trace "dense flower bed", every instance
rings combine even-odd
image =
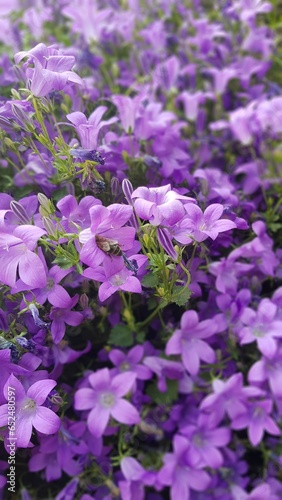
[[[2,446],[0,457],[0,498],[86,500],[94,499],[151,500],[281,500],[282,430],[282,272],[281,171],[282,91],[275,79],[275,32],[270,29],[271,3],[261,0],[246,0],[207,2],[194,1],[84,0],[16,0],[0,3],[1,74],[0,247],[1,306],[0,311],[0,422]]]

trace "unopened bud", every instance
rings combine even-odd
[[[124,179],[122,182],[122,190],[129,205],[133,205],[133,202],[131,196],[134,190],[132,185],[129,179]]]
[[[30,220],[24,207],[18,202],[13,200],[10,204],[10,207],[12,211],[20,221],[21,222],[24,224],[30,224]]]
[[[39,210],[42,216],[47,216],[53,213],[54,213],[54,209],[52,201],[47,198],[43,193],[38,193],[37,197],[40,204],[40,208]]]
[[[115,177],[114,176],[111,180],[111,192],[113,196],[117,196],[119,193],[119,180]]]
[[[79,301],[80,305],[83,310],[87,309],[88,305],[89,305],[89,301],[88,297],[84,292],[80,297]]]
[[[43,223],[44,227],[49,235],[56,239],[58,239],[58,233],[57,229],[54,225],[54,223],[51,219],[51,218],[43,216]]]
[[[178,259],[178,255],[174,248],[172,243],[171,238],[169,231],[165,228],[158,228],[157,231],[158,240],[160,244],[164,249],[167,254],[174,260],[177,261]]]

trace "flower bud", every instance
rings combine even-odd
[[[13,200],[10,204],[10,207],[15,216],[24,224],[30,224],[30,220],[24,207],[18,202]]]

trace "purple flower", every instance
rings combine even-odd
[[[174,452],[165,454],[164,457],[164,465],[158,475],[159,481],[164,485],[170,485],[170,497],[172,500],[176,499],[189,500],[190,496],[190,489],[198,491],[205,491],[208,487],[210,483],[210,478],[207,473],[199,468],[192,466],[187,455],[189,448],[189,442],[186,438],[176,434],[173,439],[173,444]]]
[[[92,206],[101,205],[101,201],[92,196],[87,196],[83,197],[79,203],[73,195],[68,195],[58,200],[57,206],[59,210],[62,215],[61,223],[65,229],[67,231],[76,233],[78,230],[78,226],[82,229],[87,228],[90,224],[90,216],[89,211]]]
[[[212,275],[216,276],[216,282],[215,282],[217,290],[222,293],[234,295],[236,293],[238,286],[240,276],[245,276],[247,272],[252,270],[255,266],[252,264],[243,263],[239,262],[236,262],[235,258],[230,254],[227,258],[223,258],[218,262],[214,262],[209,266],[209,270]]]
[[[112,417],[119,422],[131,425],[139,423],[140,419],[139,415],[135,407],[123,398],[131,389],[137,376],[131,372],[124,373],[111,378],[109,370],[106,368],[89,375],[88,380],[91,388],[83,388],[78,390],[75,395],[75,409],[80,410],[91,410],[87,419],[87,424],[90,432],[96,437],[102,436],[108,424],[110,417]]]
[[[103,302],[108,299],[111,295],[120,290],[135,293],[142,293],[142,287],[138,278],[132,275],[132,271],[124,267],[123,259],[116,259],[111,261],[111,265],[102,267],[94,268],[96,269],[89,268],[84,271],[83,275],[91,279],[102,282],[98,290],[99,299]],[[147,261],[147,257],[142,255],[135,255],[135,259],[139,268]]]
[[[140,187],[133,191],[131,196],[134,201],[134,208],[137,215],[144,220],[148,220],[151,224],[156,226],[162,224],[174,225],[177,222],[184,216],[185,212],[183,203],[187,203],[195,201],[191,198],[179,194],[175,191],[171,189],[171,185],[169,183],[168,185],[155,188]]]
[[[73,311],[71,310],[76,304],[78,300],[78,295],[72,298],[70,303],[69,303],[68,307],[64,308],[53,307],[49,315],[50,320],[52,320],[51,329],[51,334],[56,345],[61,341],[64,336],[66,328],[66,325],[77,326],[82,323],[84,317],[81,312]]]
[[[217,323],[212,319],[199,322],[198,316],[195,311],[187,311],[182,315],[181,322],[181,329],[175,331],[173,335],[166,345],[166,355],[177,354],[181,354],[183,363],[186,369],[191,375],[195,375],[198,373],[201,359],[208,363],[213,363],[215,360],[215,355],[213,349],[205,342],[202,339],[212,336],[217,330]]]
[[[226,446],[230,441],[231,437],[231,433],[229,429],[225,427],[215,428],[209,424],[205,416],[202,415],[203,418],[200,417],[199,422],[195,425],[188,425],[181,428],[181,431],[189,441],[190,445],[188,453],[191,464],[195,466],[217,468],[221,467],[223,465],[224,461],[222,453],[217,448]]]
[[[101,121],[102,117],[107,110],[106,106],[99,106],[90,116],[88,120],[85,115],[81,112],[74,112],[67,115],[67,119],[73,124],[79,136],[82,148],[89,150],[93,150],[97,148],[98,138],[99,133],[101,129],[105,126],[115,123],[118,119],[117,117],[113,117],[110,119],[105,121]]]
[[[250,369],[248,375],[248,379],[250,383],[258,384],[262,384],[267,379],[272,393],[276,398],[282,399],[282,386],[281,382],[282,378],[282,351],[281,347],[274,356],[270,358],[262,357],[262,359],[253,364]]]
[[[44,287],[46,284],[46,273],[42,262],[38,256],[34,252],[38,239],[46,233],[43,229],[30,225],[22,225],[15,228],[12,234],[9,232],[0,232],[0,253],[1,259],[0,276],[0,280],[7,285],[14,286],[16,281],[17,269],[20,279],[26,284],[33,288]]]
[[[10,349],[3,349],[3,347],[0,351],[1,376],[0,379],[0,404],[4,403],[6,399],[5,398],[3,393],[4,387],[7,381],[12,373],[20,375],[28,375],[29,371],[24,367],[22,367],[14,363],[11,358],[11,353]]]
[[[121,492],[121,496],[122,500],[144,500],[145,496],[144,488],[146,485],[151,486],[156,486],[157,478],[155,472],[150,472],[146,471],[140,463],[135,459],[131,457],[124,457],[121,462],[121,469],[126,481],[119,481],[119,487]]]
[[[243,378],[242,373],[237,373],[225,381],[217,379],[213,381],[212,385],[213,387],[213,393],[203,399],[200,405],[200,410],[205,412],[210,413],[211,421],[215,425],[221,421],[226,412],[231,419],[237,418],[236,416],[243,413],[247,406],[247,397],[258,397],[264,394],[259,388],[252,386],[243,387]]]
[[[122,351],[117,349],[113,349],[109,354],[109,358],[116,367],[117,368],[111,372],[116,374],[120,372],[130,371],[136,374],[136,378],[142,380],[147,380],[151,378],[152,374],[151,370],[147,367],[141,364],[142,359],[144,355],[144,347],[140,345],[137,345],[130,350],[129,350],[127,354],[123,353]]]
[[[79,240],[83,245],[80,255],[81,261],[93,268],[95,268],[105,260],[110,261],[109,251],[112,244],[119,246],[122,251],[130,250],[133,246],[135,235],[135,229],[132,227],[122,227],[130,218],[132,214],[132,207],[118,204],[113,204],[107,207],[101,206],[94,206],[90,208],[91,227],[80,232]]]
[[[280,435],[281,431],[280,430],[274,421],[269,415],[271,413],[273,404],[271,400],[265,399],[267,400],[252,403],[248,403],[243,412],[239,414],[233,419],[231,424],[231,428],[238,430],[248,428],[248,435],[249,439],[253,446],[256,446],[262,441],[264,432],[266,431],[270,434],[275,435]]]
[[[15,398],[16,412],[15,439],[18,447],[26,448],[30,441],[33,426],[38,431],[44,434],[54,434],[60,429],[60,418],[50,409],[43,406],[46,399],[51,390],[55,387],[56,381],[47,379],[38,381],[31,385],[26,392],[23,386],[12,373],[5,385],[4,392],[7,401],[11,399],[11,387]],[[5,404],[0,407],[0,427],[6,426],[8,421],[8,404]]]
[[[270,358],[274,356],[277,350],[278,345],[276,339],[282,337],[282,320],[277,319],[277,306],[272,303],[270,299],[262,299],[258,307],[257,311],[255,311],[250,308],[245,309],[241,317],[241,321],[245,325],[239,332],[241,346],[256,341],[258,348],[266,357]]]
[[[133,98],[123,95],[112,95],[112,100],[118,110],[122,126],[126,133],[133,133],[134,131],[135,122],[138,112],[139,104],[140,106],[141,96],[136,96]]]
[[[78,454],[79,448],[78,441],[62,426],[59,433],[53,436],[47,436],[41,439],[41,443],[38,451],[33,454],[29,462],[29,471],[34,472],[44,469],[45,475],[48,482],[58,479],[62,476],[62,472],[64,472],[70,476],[77,476],[82,470],[82,465],[79,461],[74,459],[74,455]]]
[[[232,500],[279,500],[280,497],[273,493],[269,484],[263,483],[256,487],[249,493],[248,493],[239,486],[237,485],[231,485]]]
[[[64,308],[70,305],[72,300],[68,293],[63,286],[59,285],[60,281],[71,272],[71,268],[66,270],[62,269],[58,266],[54,266],[49,269],[48,268],[42,252],[41,248],[39,248],[39,256],[41,260],[44,267],[47,280],[46,286],[39,288],[35,288],[32,293],[33,294],[28,294],[28,299],[31,300],[36,296],[36,301],[40,304],[44,304],[48,300],[53,306],[60,307]],[[15,287],[12,288],[11,293],[17,293],[25,290],[29,290],[30,286],[26,284],[21,280],[17,280]]]
[[[223,219],[219,220],[223,212],[224,208],[222,204],[211,204],[204,212],[196,205],[190,203],[185,205],[185,209],[187,213],[179,223],[175,227],[173,231],[174,238],[182,244],[189,244],[194,240],[198,242],[202,242],[209,237],[215,240],[219,233],[235,228],[236,224],[232,221],[227,219]]]
[[[28,61],[32,61],[34,65],[34,69],[30,68],[26,69],[26,75],[31,81],[30,89],[33,94],[38,97],[46,96],[52,91],[60,91],[70,82],[82,85],[82,81],[80,77],[71,70],[75,63],[75,59],[74,56],[63,54],[52,46],[48,47],[41,43],[29,51],[22,51],[17,53],[14,58],[17,65],[23,58],[28,57]]]
[[[167,392],[167,387],[166,378],[174,380],[178,380],[182,379],[183,372],[183,368],[181,363],[176,362],[165,359],[155,356],[148,356],[143,360],[143,364],[147,367],[153,372],[157,374],[158,380],[157,386],[160,392]]]

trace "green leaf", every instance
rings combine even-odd
[[[160,405],[168,405],[172,403],[177,400],[178,396],[178,384],[177,380],[173,380],[169,379],[165,382],[167,382],[167,388],[166,392],[160,392],[157,386],[157,382],[154,382],[149,385],[146,392],[151,398],[154,402]]]
[[[151,287],[152,288],[158,285],[158,276],[155,274],[148,274],[144,276],[142,280],[142,285],[143,285],[147,287]]]
[[[111,331],[108,342],[110,343],[108,344],[124,347],[128,347],[132,345],[133,343],[133,335],[132,331],[127,325],[119,324],[114,327]]]
[[[178,305],[178,306],[182,306],[186,305],[189,300],[191,296],[191,290],[188,288],[184,288],[184,286],[181,292],[181,286],[174,286],[173,291],[174,292],[171,298],[171,302],[172,302]]]

